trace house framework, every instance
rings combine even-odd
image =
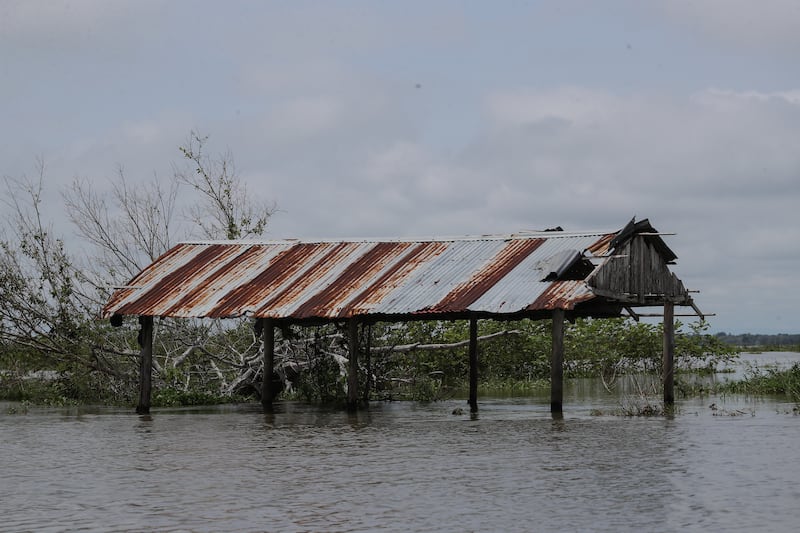
[[[349,337],[348,405],[358,407],[359,328],[379,321],[404,322],[415,320],[470,320],[470,408],[477,411],[477,320],[552,319],[551,412],[561,414],[563,399],[564,321],[582,317],[606,318],[628,315],[638,319],[640,307],[663,307],[664,333],[663,366],[664,404],[673,404],[674,306],[687,306],[703,318],[683,284],[669,269],[677,257],[647,219],[630,222],[618,231],[567,232],[560,229],[449,238],[184,242],[175,246],[134,277],[126,286],[117,288],[103,309],[103,317],[119,325],[123,316],[139,316],[141,357],[139,414],[149,412],[150,404],[154,317],[199,318],[254,317],[262,334],[265,376],[273,375],[274,327],[347,322]],[[275,393],[271,379],[262,379],[262,401],[268,410]]]

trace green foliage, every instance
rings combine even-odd
[[[347,399],[347,379],[341,363],[326,343],[331,336],[337,336],[334,326],[313,329],[312,336],[300,341],[304,348],[305,369],[300,375],[295,385],[295,396],[308,402],[333,403],[344,403]]]
[[[120,351],[116,354],[100,350],[87,350],[91,365],[82,360],[61,361],[30,347],[0,348],[0,367],[6,370],[0,375],[5,397],[41,403],[75,402],[135,403],[138,388],[137,325],[130,321],[122,328],[111,328],[106,324],[96,325],[87,338],[103,336],[106,343],[113,338]],[[222,390],[239,373],[239,368],[221,365],[220,352],[238,353],[243,361],[261,361],[250,321],[230,322],[221,328],[208,321],[158,321],[159,329],[154,376],[154,406],[192,405],[228,401],[252,389]],[[396,352],[378,349],[372,354],[371,375],[373,398],[434,401],[466,389],[468,374],[468,322],[419,321],[406,324],[375,324],[371,329],[370,344],[376,348],[421,344],[446,346],[440,349],[413,349]],[[565,328],[566,376],[616,375],[633,372],[660,373],[663,338],[661,326],[621,319],[579,320]],[[524,320],[509,322],[482,320],[477,324],[479,337],[504,333],[479,343],[479,387],[482,395],[525,395],[541,390],[549,381],[551,347],[550,322]],[[296,330],[290,337],[277,339],[285,350],[296,350],[301,373],[294,383],[292,397],[312,402],[341,403],[347,399],[346,353],[342,331],[329,327]],[[735,349],[704,333],[705,324],[691,324],[676,336],[676,361],[681,369],[711,369],[735,356]],[[55,372],[60,378],[43,382],[29,379],[28,375],[43,371]],[[366,387],[367,367],[362,357],[361,387]],[[204,339],[202,345],[193,346],[198,338]]]
[[[671,409],[665,407],[662,400],[653,396],[643,395],[624,397],[618,414],[622,416],[633,417],[660,417],[670,413]]]
[[[721,364],[729,363],[735,360],[739,354],[739,348],[725,343],[718,337],[707,334],[708,323],[700,321],[688,325],[689,331],[685,333],[677,333],[676,338],[675,354],[679,367],[710,373],[716,372]],[[678,322],[676,329],[681,326]]]
[[[542,378],[521,378],[517,379],[509,378],[499,378],[490,376],[479,381],[478,394],[488,396],[503,397],[528,396],[537,393],[542,393],[548,391],[550,386],[548,379]]]
[[[226,403],[236,400],[234,397],[219,395],[203,391],[193,390],[188,391],[180,390],[170,387],[165,387],[157,390],[154,394],[151,402],[153,407],[174,407],[189,406],[210,405]]]
[[[414,349],[374,358],[373,369],[376,373],[378,397],[403,397],[414,396],[425,399],[442,394],[443,390],[466,389],[468,373],[468,347],[462,343],[468,336],[468,321],[428,321],[377,326],[373,330],[373,345],[384,346],[429,345],[450,345],[462,342],[460,346],[433,350]],[[565,375],[571,377],[603,375],[607,378],[628,373],[660,374],[663,351],[663,329],[661,325],[616,318],[612,319],[579,319],[565,327]],[[551,343],[550,320],[536,321],[524,320],[509,322],[482,320],[478,322],[478,337],[507,332],[482,342],[479,348],[480,393],[504,395],[527,394],[539,390],[549,382]],[[675,358],[677,368],[689,371],[711,371],[721,363],[732,360],[737,354],[737,350],[704,333],[708,326],[701,322],[685,326],[677,322]],[[435,374],[442,387],[435,396],[429,389],[430,376]],[[409,394],[409,387],[418,392]]]
[[[749,370],[744,379],[724,384],[718,387],[718,392],[723,392],[756,395],[772,394],[777,395],[784,395],[795,403],[800,404],[800,363],[795,363],[790,369],[782,370],[772,368],[764,369],[753,367]]]
[[[347,399],[346,378],[342,375],[338,364],[331,355],[323,355],[313,360],[299,380],[297,386],[297,395],[305,401],[325,403],[342,403]]]
[[[622,373],[637,371],[654,372],[659,368],[663,342],[659,327],[655,325],[618,318],[612,319],[580,319],[566,327],[564,344],[565,358],[565,372],[567,376],[585,376]]]
[[[411,399],[415,401],[426,402],[438,401],[444,399],[444,389],[440,380],[432,376],[422,376],[417,379],[415,379],[411,386]]]
[[[0,376],[0,400],[28,402],[32,404],[57,406],[87,404],[123,405],[132,403],[133,387],[118,387],[116,383],[110,381],[105,375],[75,367],[72,371],[39,371],[22,375],[5,371]]]
[[[449,345],[461,343],[461,346],[437,349],[413,350],[373,357],[373,370],[376,374],[378,390],[400,384],[415,384],[411,387],[416,391],[412,396],[421,398],[440,397],[450,390],[465,388],[469,371],[468,346],[462,344],[469,334],[469,325],[467,321],[420,321],[410,323],[375,326],[373,330],[374,339],[373,345],[383,346],[424,345]],[[479,321],[478,336],[485,336],[504,332],[512,332],[480,343],[479,374],[485,389],[523,389],[526,382],[532,383],[549,374],[549,327],[541,322],[527,321],[501,322],[487,320]],[[435,385],[436,390],[428,390]]]
[[[452,385],[460,380],[468,372],[469,366],[465,348],[456,348],[422,352],[412,351],[390,355],[391,363],[384,378],[395,379],[421,379],[433,372],[439,372],[445,384]],[[468,335],[468,325],[463,322],[421,321],[388,326],[388,334],[380,343],[386,345],[400,345],[417,343],[430,344],[449,344],[464,340]]]
[[[481,344],[479,348],[479,376],[486,376],[485,380],[487,388],[496,388],[500,381],[510,384],[526,382],[532,382],[549,377],[551,344],[550,339],[550,326],[548,322],[540,321],[521,320],[511,322],[479,321],[479,335],[486,335],[505,330],[519,332],[494,338]]]
[[[566,370],[568,375],[604,375],[637,372],[660,373],[663,352],[663,325],[632,321],[624,318],[606,319],[580,319],[566,328],[565,337]],[[675,350],[675,366],[681,370],[714,372],[721,363],[730,362],[738,356],[738,348],[721,342],[713,336],[703,333],[709,328],[706,322],[696,322],[688,325],[688,331],[683,331],[684,325],[676,321]]]

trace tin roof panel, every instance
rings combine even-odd
[[[127,286],[116,291],[104,308],[103,315],[124,314],[185,317],[224,317],[247,316],[296,319],[332,319],[360,315],[400,315],[477,312],[501,314],[558,307],[569,308],[594,296],[583,280],[544,282],[541,265],[560,252],[575,250],[581,255],[606,254],[614,233],[525,232],[520,234],[439,239],[343,240],[295,240],[260,242],[226,241],[179,244],[140,273]]]
[[[440,252],[427,258],[425,262],[418,264],[417,268],[409,272],[403,283],[392,292],[385,301],[376,306],[376,312],[391,314],[409,314],[425,312],[444,312],[439,308],[446,303],[448,295],[461,284],[472,277],[505,246],[505,240],[477,240],[473,241],[452,241],[443,243],[444,247]]]

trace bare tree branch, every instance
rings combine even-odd
[[[208,137],[191,131],[185,146],[178,147],[187,162],[186,168],[174,167],[175,178],[201,194],[205,201],[189,209],[190,218],[201,230],[205,238],[214,239],[238,239],[261,236],[265,232],[268,221],[276,210],[275,205],[254,199],[237,173],[232,154],[228,151],[215,158],[209,157],[204,151]]]
[[[387,346],[379,346],[370,348],[372,353],[404,353],[414,351],[431,351],[458,348],[468,346],[469,342],[468,338],[467,340],[451,343],[425,344],[419,343],[415,343],[403,345]],[[516,330],[506,330],[477,337],[478,342],[481,342],[498,337],[523,334],[523,332]]]

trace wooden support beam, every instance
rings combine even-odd
[[[470,409],[473,413],[478,411],[477,398],[478,376],[478,352],[477,329],[477,317],[470,317],[469,328],[469,402]]]
[[[354,318],[349,318],[348,323],[349,359],[348,372],[348,397],[347,408],[355,411],[358,407],[359,398],[358,393],[358,353],[359,349],[358,328],[358,321]]]
[[[554,309],[552,315],[552,341],[551,364],[551,413],[561,413],[563,408],[563,371],[564,349],[564,322],[565,314],[563,309]]]
[[[664,337],[663,342],[663,357],[662,366],[663,382],[664,404],[665,408],[671,407],[674,403],[674,353],[675,347],[674,324],[674,303],[665,301],[664,306],[663,333]]]
[[[707,315],[703,314],[699,308],[692,299],[691,301],[690,299],[690,305],[701,320],[704,321],[706,316],[716,316],[713,314]]]
[[[629,306],[625,306],[624,308],[628,313],[631,318],[633,318],[634,321],[639,322],[639,320],[642,315],[637,313]]]
[[[368,324],[366,330],[365,355],[365,368],[366,374],[365,389],[363,393],[363,401],[365,405],[369,403],[372,381],[371,349],[371,342],[372,324]]]
[[[270,318],[261,318],[261,335],[263,346],[263,371],[261,397],[261,401],[262,405],[265,410],[271,410],[273,399],[278,395],[272,378],[274,370],[274,337],[275,333],[274,328],[274,321]]]
[[[648,317],[653,318],[662,317],[666,316],[662,313],[637,313],[637,317]],[[693,313],[673,313],[673,317],[694,317],[699,315]],[[717,316],[713,313],[709,313],[711,314],[703,315],[703,317],[708,316]]]
[[[151,402],[152,374],[153,338],[153,316],[139,316],[139,322],[141,327],[138,340],[140,347],[140,396],[136,411],[139,415],[149,414]]]

